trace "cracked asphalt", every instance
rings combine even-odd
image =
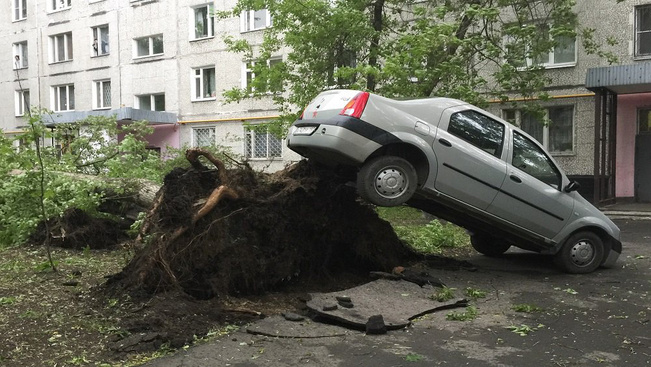
[[[615,220],[622,230],[623,253],[614,269],[600,269],[589,275],[572,275],[559,272],[549,257],[513,249],[500,258],[490,258],[478,255],[469,260],[480,268],[475,272],[430,269],[430,273],[439,278],[459,296],[464,296],[467,288],[485,292],[485,297],[470,301],[478,311],[476,319],[465,321],[450,321],[446,316],[451,312],[462,312],[463,309],[436,312],[414,320],[411,326],[382,335],[366,335],[362,332],[344,329],[339,333],[332,333],[332,324],[327,327],[331,336],[303,338],[278,338],[249,334],[243,329],[212,341],[151,362],[147,366],[185,367],[202,366],[370,366],[378,367],[425,366],[651,366],[651,220],[622,218]],[[318,324],[308,322],[309,327],[318,329]]]

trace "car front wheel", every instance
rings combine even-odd
[[[569,237],[560,250],[555,256],[555,262],[565,271],[569,273],[582,274],[589,273],[597,269],[603,260],[604,252],[604,247],[603,242],[599,236],[592,232],[584,231],[586,232],[579,232]]]
[[[471,243],[474,249],[480,253],[484,255],[493,257],[501,255],[509,249],[511,245],[508,243],[488,235],[482,234],[473,234],[471,237]]]
[[[401,157],[393,156],[379,156],[368,161],[359,171],[357,181],[357,189],[359,194],[368,201],[376,205],[385,207],[398,206],[408,201],[413,195],[416,189],[417,183],[417,175],[415,170],[411,163]]]

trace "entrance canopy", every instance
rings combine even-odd
[[[651,91],[651,62],[641,62],[635,64],[600,67],[588,69],[586,77],[586,88],[592,91],[596,91],[606,89],[616,94],[627,94],[649,92]]]
[[[118,122],[134,121],[147,120],[150,125],[167,124],[174,124],[178,121],[177,114],[169,112],[137,109],[130,107],[123,107],[118,109],[104,110],[81,111],[61,112],[54,113],[45,119],[45,123],[49,126],[61,123],[69,123],[78,121],[90,116],[111,116],[115,115]]]

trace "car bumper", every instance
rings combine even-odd
[[[293,135],[293,128],[287,138],[287,147],[305,157],[306,157],[328,165],[344,165],[357,166],[364,162],[371,153],[381,146],[377,143],[372,141],[344,127],[332,125],[320,124],[312,135]]]
[[[607,256],[602,264],[603,267],[609,268],[614,267],[614,266],[620,255],[622,251],[622,246],[621,242],[613,239],[611,248]]]

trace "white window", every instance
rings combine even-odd
[[[530,47],[520,44],[511,36],[505,36],[504,40],[505,48],[505,61],[517,67],[534,66],[541,66],[546,68],[567,67],[576,65],[577,54],[576,37],[572,36],[560,35],[553,39],[554,43],[553,47],[547,52],[540,55],[533,59],[525,56],[529,51]],[[538,33],[551,37],[548,25],[537,25]]]
[[[145,95],[136,96],[136,108],[145,110],[158,111],[165,111],[165,94],[149,94]]]
[[[15,116],[23,116],[29,109],[30,103],[30,99],[29,90],[24,90],[20,91],[15,91]]]
[[[216,98],[216,88],[215,71],[215,67],[206,67],[202,68],[193,69],[193,89],[192,100],[211,100]]]
[[[192,147],[207,147],[215,145],[215,127],[200,127],[198,128],[192,128]]]
[[[102,80],[100,81],[95,81],[93,91],[93,109],[106,109],[111,107],[111,84],[110,80]]]
[[[557,106],[545,108],[543,120],[537,114],[525,112],[521,110],[509,109],[502,111],[502,117],[506,120],[519,127],[538,141],[551,153],[569,153],[573,152],[574,112],[574,107],[571,105],[567,106]]]
[[[14,43],[13,45],[14,65],[14,69],[22,69],[28,67],[28,51],[27,40],[22,42]]]
[[[262,126],[256,126],[254,127],[247,127],[245,131],[245,157],[248,158],[269,159],[281,157],[282,153],[282,140],[270,133]]]
[[[143,57],[159,55],[163,54],[164,50],[163,45],[163,34],[139,38],[134,40],[135,46],[135,57]]]
[[[72,32],[62,33],[63,34],[54,35],[49,37],[50,49],[50,63],[62,62],[72,60],[73,56]]]
[[[646,5],[642,6],[635,7],[635,56],[651,56],[651,5]]]
[[[241,30],[243,32],[253,31],[262,29],[270,27],[272,24],[272,19],[270,14],[267,9],[262,9],[260,10],[255,10],[243,11],[240,16]]]
[[[74,85],[72,84],[67,85],[55,86],[51,88],[51,92],[52,110],[56,112],[71,111],[75,109],[74,102]]]
[[[201,5],[203,6],[195,7],[190,9],[190,28],[191,39],[200,39],[214,36],[214,18],[212,5]]]
[[[56,11],[63,10],[67,9],[71,7],[71,0],[50,0],[50,11]]]
[[[13,21],[17,21],[26,19],[27,15],[27,0],[12,0],[12,19]]]
[[[109,54],[110,50],[109,45],[109,29],[108,25],[103,25],[101,26],[93,27],[92,30],[93,43],[92,44],[92,56],[100,56]]]
[[[256,61],[250,61],[243,64],[242,87],[244,89],[251,88],[252,91],[255,88],[251,86],[251,82],[255,79],[255,72],[254,68],[256,64]],[[267,67],[271,67],[276,64],[282,62],[282,58],[274,58],[267,60]]]

